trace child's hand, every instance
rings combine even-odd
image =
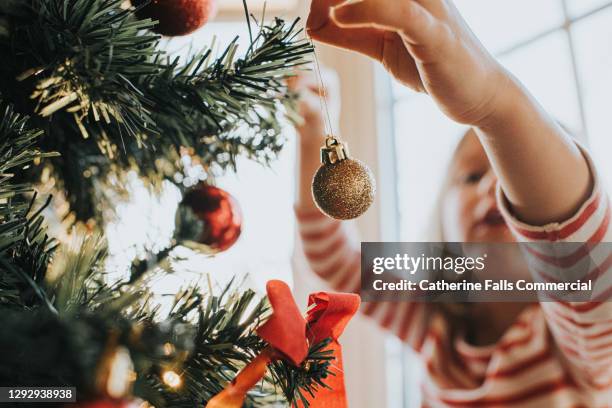
[[[326,126],[327,116],[323,109],[321,97],[325,98],[330,114],[333,130],[337,133],[339,125],[340,104],[339,87],[339,81],[335,72],[327,69],[323,69],[322,74],[325,88],[321,90],[314,71],[302,72],[297,76],[290,79],[288,84],[290,89],[299,93],[299,103],[298,107],[300,116],[303,118],[303,122],[296,127],[302,144],[316,144],[317,148],[321,146],[326,135]]]
[[[344,0],[313,0],[307,24],[308,32],[313,39],[363,53],[383,63],[386,69],[400,81],[414,90],[427,92],[449,117],[459,122],[477,126],[496,113],[501,104],[500,97],[505,94],[504,88],[511,82],[509,76],[484,48],[471,31],[450,0],[366,0],[348,3]]]

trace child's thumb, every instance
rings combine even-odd
[[[307,19],[306,26],[307,33],[314,38],[316,38],[316,33],[330,23],[330,12],[331,8],[343,3],[347,0],[312,0],[309,14]]]

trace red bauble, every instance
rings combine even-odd
[[[136,12],[139,18],[150,18],[159,22],[152,30],[164,36],[179,36],[188,34],[202,27],[214,14],[216,10],[215,0],[150,0],[150,2]],[[135,6],[140,6],[148,0],[132,0]]]
[[[238,202],[227,192],[217,187],[202,183],[197,186],[186,193],[183,200],[182,204],[190,208],[194,214],[204,225],[203,230],[197,239],[197,242],[210,246],[213,250],[223,251],[231,247],[237,240],[241,234],[242,218],[242,214]]]

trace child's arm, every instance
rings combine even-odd
[[[592,180],[585,160],[574,143],[518,82],[496,62],[475,37],[451,2],[443,0],[366,0],[344,4],[345,0],[313,0],[308,23],[308,32],[314,39],[363,53],[383,63],[386,69],[405,85],[417,91],[428,93],[444,113],[452,119],[475,127],[515,214],[523,221],[539,225],[563,220],[574,214],[592,190]]]
[[[349,226],[339,221],[328,218],[317,209],[313,201],[311,191],[312,178],[320,164],[320,148],[324,145],[325,137],[324,119],[318,94],[318,87],[313,73],[305,73],[289,82],[292,88],[300,92],[300,113],[305,121],[296,127],[298,138],[297,188],[295,209],[302,246],[310,268],[320,278],[324,280],[336,291],[359,293],[361,278],[360,263],[361,259],[360,250],[352,238]],[[384,328],[389,330],[414,349],[419,350],[423,342],[429,325],[431,308],[423,303],[410,303],[370,302],[363,304],[361,311],[366,315],[371,317]],[[324,70],[327,103],[330,109],[334,130],[338,130],[339,100],[338,79],[331,73]]]
[[[610,206],[608,196],[603,192],[598,175],[593,170],[594,185],[593,192],[576,214],[563,222],[550,224],[542,227],[525,224],[515,217],[502,196],[502,192],[498,188],[498,200],[501,204],[500,208],[515,236],[522,242],[530,243],[525,252],[528,257],[531,269],[537,276],[538,282],[548,282],[551,278],[570,282],[580,278],[583,282],[592,281],[593,290],[590,302],[546,301],[540,302],[548,325],[556,341],[556,345],[563,353],[573,368],[574,378],[586,386],[598,389],[608,389],[612,383],[612,305],[610,301],[612,289],[612,254],[610,250],[612,239],[612,230],[610,222]],[[553,294],[554,299],[571,292]],[[550,293],[544,293],[550,301]]]
[[[596,387],[609,387],[612,376],[612,303],[605,301],[610,297],[612,276],[610,256],[601,261],[594,253],[601,249],[610,253],[601,243],[612,240],[609,202],[585,158],[577,147],[556,123],[534,100],[525,89],[492,58],[473,35],[451,2],[443,0],[366,0],[331,9],[346,2],[342,0],[313,0],[308,25],[309,34],[315,39],[363,53],[381,62],[399,80],[415,90],[428,93],[451,119],[475,126],[500,182],[499,200],[506,218],[519,239],[527,241],[561,241],[589,243],[575,260],[589,265],[591,257],[597,264],[592,266],[588,277],[596,280],[596,294],[601,295],[603,302],[548,302],[542,304],[550,327],[562,351],[583,379]]]

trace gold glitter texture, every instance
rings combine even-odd
[[[365,213],[374,200],[376,189],[376,182],[370,169],[359,160],[351,159],[344,159],[333,164],[328,162],[322,165],[313,178],[312,189],[313,199],[320,210],[332,218],[343,220],[354,219]]]

